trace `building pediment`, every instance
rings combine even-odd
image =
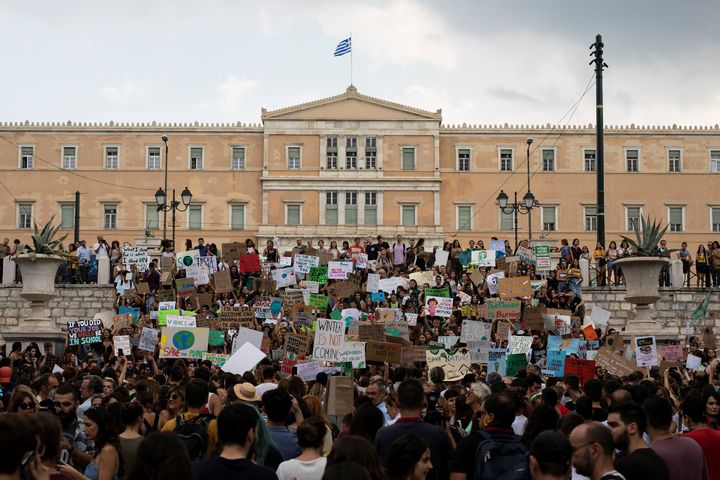
[[[354,86],[350,86],[343,94],[298,105],[272,111],[262,110],[262,122],[269,120],[331,120],[352,121],[356,120],[425,121],[441,122],[442,117],[440,108],[435,113],[360,94]]]

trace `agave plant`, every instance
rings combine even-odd
[[[656,250],[657,246],[663,237],[669,225],[666,225],[663,229],[661,224],[654,219],[651,224],[649,218],[641,217],[641,229],[635,229],[635,240],[625,236],[621,237],[627,241],[630,246],[634,251],[633,256],[639,256],[644,257],[657,256]],[[678,250],[676,249],[670,249],[667,254]]]
[[[34,232],[32,236],[33,246],[25,245],[17,250],[27,252],[28,256],[34,261],[37,254],[55,255],[62,256],[68,256],[68,254],[62,250],[61,243],[67,238],[68,234],[66,234],[60,238],[54,238],[61,226],[53,227],[54,215],[43,227],[41,231],[34,221]]]

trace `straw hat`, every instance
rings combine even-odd
[[[258,402],[262,400],[257,394],[255,386],[248,382],[236,384],[233,388],[234,392],[237,398],[242,401],[251,402]]]

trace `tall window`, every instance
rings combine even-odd
[[[677,149],[668,150],[668,171],[674,173],[681,172],[682,167],[681,162],[681,150]]]
[[[555,149],[542,149],[542,165],[543,171],[548,172],[555,172]]]
[[[345,225],[355,225],[358,223],[357,196],[357,192],[345,192]]]
[[[463,148],[457,150],[457,165],[458,165],[457,169],[460,171],[470,171],[470,159],[471,153],[470,149]]]
[[[377,137],[366,137],[365,140],[365,169],[372,170],[377,168]]]
[[[118,220],[117,215],[117,204],[103,204],[103,229],[116,229]]]
[[[64,203],[60,205],[60,225],[61,229],[73,229],[75,225],[75,203]]]
[[[325,223],[329,225],[338,225],[338,192],[326,192],[326,211],[325,215],[326,221]]]
[[[159,229],[160,225],[160,213],[157,209],[157,205],[149,203],[145,205],[145,229],[150,230],[155,230]]]
[[[21,146],[20,151],[20,169],[33,169],[34,146]]]
[[[202,229],[202,221],[203,205],[193,205],[191,204],[188,208],[188,229],[195,230]]]
[[[377,192],[365,192],[364,217],[364,221],[365,225],[377,225],[378,222],[377,217]]]
[[[506,213],[500,209],[500,230],[505,231],[514,231],[514,211],[508,212],[510,213]]]
[[[711,150],[710,153],[710,160],[711,172],[716,173],[720,173],[720,150]]]
[[[161,147],[147,147],[147,170],[159,170],[161,167]]]
[[[301,204],[286,204],[286,225],[301,225]]]
[[[245,205],[230,205],[230,228],[233,230],[243,230],[245,227]]]
[[[634,231],[639,230],[640,226],[641,207],[626,207],[626,211],[627,229],[629,231]]]
[[[470,231],[472,226],[472,206],[466,205],[458,205],[457,208],[457,229],[463,231]]]
[[[683,219],[684,215],[684,208],[680,206],[676,207],[668,207],[669,225],[669,231],[674,232],[680,232],[684,231],[684,224]]]
[[[711,231],[716,232],[720,232],[720,207],[711,207]]]
[[[416,226],[416,205],[401,205],[401,224],[404,226]]]
[[[346,169],[357,169],[357,137],[350,137],[346,139]]]
[[[500,149],[500,171],[506,171],[510,172],[513,171],[513,149]]]
[[[104,161],[105,169],[118,169],[119,150],[117,146],[105,146],[104,149]]]
[[[625,151],[626,161],[626,172],[639,172],[639,151],[636,149],[630,149]]]
[[[556,206],[542,206],[542,231],[554,231],[557,229],[556,224]]]
[[[597,206],[585,206],[584,209],[584,219],[585,231],[597,231]]]
[[[415,155],[415,147],[403,147],[401,152],[402,154],[402,170],[413,170],[416,168]]]
[[[62,148],[63,154],[63,169],[75,169],[77,166],[77,147],[71,146],[66,146]]]
[[[236,171],[241,170],[245,170],[246,166],[245,153],[245,147],[241,147],[234,146],[232,149],[232,153],[231,168]]]
[[[32,217],[33,203],[17,203],[18,221],[18,229],[30,229],[32,226]]]
[[[337,161],[338,151],[337,137],[328,137],[326,140],[326,169],[338,169]]]
[[[301,147],[297,146],[291,146],[287,148],[287,153],[288,169],[300,169],[301,161]]]
[[[595,172],[597,168],[596,161],[596,149],[583,149],[584,167],[584,172]]]
[[[189,166],[191,170],[199,170],[203,169],[203,157],[204,151],[203,147],[191,147],[190,150],[190,166]]]

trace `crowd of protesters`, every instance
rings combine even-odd
[[[78,347],[67,345],[59,356],[53,343],[5,344],[0,362],[0,399],[5,413],[0,414],[0,478],[74,479],[199,479],[224,478],[263,479],[518,479],[589,478],[593,480],[636,479],[720,479],[720,399],[714,343],[704,336],[679,340],[685,354],[701,358],[701,367],[688,370],[683,362],[637,370],[621,376],[596,366],[594,376],[581,382],[577,374],[548,375],[545,369],[552,328],[525,329],[523,317],[509,326],[513,335],[533,336],[527,366],[511,376],[489,371],[486,363],[472,363],[462,375],[449,375],[444,369],[416,361],[405,364],[377,363],[348,371],[353,381],[351,414],[327,416],[332,370],[307,381],[285,370],[281,359],[266,357],[253,370],[233,375],[209,360],[161,358],[159,344],[154,352],[139,350],[137,340],[144,328],[156,328],[160,297],[186,274],[182,269],[163,272],[155,259],[145,272],[124,268],[120,244],[109,245],[99,236],[97,244],[73,250],[82,269],[91,255],[109,255],[114,269],[118,308],[129,306],[140,310],[136,324],[104,330],[101,342]],[[484,278],[493,269],[484,268],[479,281],[461,253],[485,248],[483,241],[471,242],[466,250],[456,241],[445,245],[449,261],[438,266],[435,249],[426,249],[422,240],[405,242],[400,236],[386,243],[383,239],[324,244],[298,239],[291,254],[312,255],[327,253],[335,260],[357,260],[357,254],[367,255],[367,268],[356,271],[360,287],[348,297],[333,297],[331,279],[319,291],[330,295],[328,307],[317,316],[330,319],[333,312],[356,308],[371,323],[378,308],[418,315],[416,325],[409,325],[409,344],[443,349],[440,337],[460,336],[463,319],[484,321],[479,309],[464,315],[463,306],[481,306],[495,297]],[[539,306],[570,311],[572,321],[565,336],[576,338],[588,350],[607,347],[617,332],[608,326],[594,330],[595,341],[584,338],[585,306],[578,288],[579,260],[585,258],[596,266],[600,283],[622,284],[622,272],[613,262],[629,254],[627,246],[598,247],[591,253],[576,241],[560,244],[558,268],[540,273],[533,264],[515,260],[516,275],[543,281],[532,295],[522,299],[522,307]],[[225,261],[217,246],[200,240],[185,247],[216,258],[217,271],[229,270],[233,291],[218,294],[211,284],[196,287],[209,301],[199,305],[198,296],[175,296],[176,308],[212,322],[226,305],[252,307],[262,296],[280,296],[278,291],[263,291],[256,278],[268,279],[284,255],[271,240],[263,249],[247,239],[244,252],[263,256],[262,272],[241,272],[237,261]],[[287,310],[280,312],[269,322],[258,319],[255,326],[269,341],[268,351],[282,350],[287,335],[299,332]],[[367,290],[368,273],[400,277],[431,270],[434,284],[410,281],[377,300]],[[720,246],[715,242],[693,256],[684,247],[675,253],[679,260],[710,272],[709,287],[720,275]],[[426,308],[424,289],[445,287],[453,299],[452,315],[441,318]],[[130,352],[115,351],[113,337],[128,334],[134,341]],[[491,339],[495,347],[507,347],[494,325]],[[497,256],[513,257],[515,252],[506,241],[506,250]],[[174,257],[172,245],[165,245],[162,257]],[[147,284],[149,293],[136,294],[140,282]],[[617,355],[633,358],[629,345]],[[230,342],[212,349],[229,353]],[[657,252],[669,256],[663,243]]]

